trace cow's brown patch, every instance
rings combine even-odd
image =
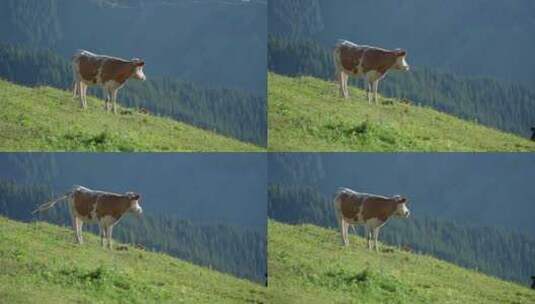
[[[362,65],[364,74],[372,70],[383,74],[389,69],[396,63],[397,57],[396,53],[383,50],[370,48],[365,52]]]
[[[340,61],[342,66],[345,70],[350,71],[354,73],[358,73],[358,67],[363,56],[364,48],[353,47],[345,45],[340,46]]]
[[[103,194],[99,196],[96,213],[99,219],[105,216],[111,216],[116,220],[120,218],[132,205],[132,201],[130,198],[118,195],[112,194]]]
[[[101,74],[101,81],[104,83],[111,80],[115,81],[120,84],[124,83],[127,79],[131,77],[135,72],[136,67],[134,63],[115,59],[107,59],[104,63]]]
[[[78,65],[80,76],[87,82],[96,83],[100,65],[103,63],[97,58],[89,56],[80,56]]]
[[[115,220],[119,219],[122,215],[128,211],[136,197],[139,198],[139,194],[131,197],[112,193],[94,193],[83,191],[76,191],[74,194],[74,207],[78,215],[90,219],[94,219],[91,213],[95,208],[97,219],[107,216],[112,216]]]
[[[372,218],[377,218],[383,222],[387,220],[391,216],[392,216],[397,208],[398,202],[392,199],[388,198],[373,197],[369,197],[364,201],[363,212],[363,220],[366,221]]]
[[[340,202],[341,211],[344,218],[353,219],[357,219],[361,211],[363,205],[363,201],[362,197],[355,194],[343,192],[337,197]]]
[[[344,218],[357,220],[360,213],[362,217],[360,220],[366,221],[373,218],[376,218],[384,222],[391,216],[393,215],[397,208],[398,203],[394,199],[388,198],[364,196],[352,193],[348,193],[344,192],[339,195],[337,199],[339,200],[342,214]]]
[[[74,198],[74,208],[76,212],[79,216],[84,217],[91,219],[92,217],[91,212],[94,208],[94,206],[96,203],[96,196],[93,194],[88,192],[80,191],[76,191],[73,196]]]

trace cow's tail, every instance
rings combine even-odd
[[[34,214],[42,212],[51,208],[55,206],[58,202],[62,201],[66,201],[67,199],[71,197],[73,192],[69,192],[65,194],[64,195],[54,199],[41,205],[36,209],[33,212],[32,210],[32,214]]]

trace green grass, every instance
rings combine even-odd
[[[100,247],[97,237],[89,233],[84,233],[86,243],[82,245],[75,245],[72,230],[40,222],[25,224],[0,217],[0,303],[192,303],[265,303],[269,302],[265,287],[221,273],[197,266],[163,254],[144,251],[130,247],[125,251],[110,251]]]
[[[103,101],[88,96],[88,109],[82,111],[77,100],[73,100],[71,93],[48,87],[29,88],[0,80],[0,151],[7,151],[262,151],[260,147],[169,119],[140,113],[134,109],[118,107],[119,116],[104,111]]]
[[[287,225],[270,220],[268,228],[269,240],[269,291],[277,303],[466,303],[474,304],[504,303],[535,303],[535,291],[513,283],[504,281],[427,256],[410,253],[392,247],[382,246],[379,253],[366,249],[364,238],[350,237],[350,246],[346,248],[342,246],[339,234],[335,231],[311,225]]]
[[[379,97],[379,105],[369,105],[364,91],[356,88],[350,88],[350,100],[339,98],[337,84],[310,77],[291,78],[270,73],[268,78],[269,122],[269,151],[276,151],[491,151],[535,151],[535,143],[515,135],[507,133],[436,111],[430,108],[412,105],[389,98]]]

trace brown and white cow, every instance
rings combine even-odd
[[[103,88],[106,98],[106,102],[105,106],[106,110],[110,111],[110,99],[113,104],[114,113],[117,113],[116,108],[117,91],[131,78],[141,80],[146,80],[146,76],[143,72],[144,61],[135,57],[131,60],[127,60],[103,55],[99,55],[83,50],[79,50],[72,56],[72,67],[74,83],[73,84],[73,95],[75,98],[79,92],[82,109],[87,107],[86,93],[88,86],[98,85]]]
[[[388,70],[393,69],[405,71],[409,71],[409,66],[406,61],[407,52],[401,49],[389,50],[379,48],[365,45],[358,45],[349,41],[341,40],[336,45],[333,51],[333,57],[335,68],[335,75],[340,87],[340,94],[345,98],[349,97],[347,85],[349,75],[354,76],[362,76],[366,78],[367,82],[366,90],[369,103],[371,103],[371,94],[373,89],[375,102],[378,103],[377,94],[379,80],[385,76]]]
[[[398,195],[392,197],[388,197],[372,194],[356,192],[347,188],[340,188],[336,193],[333,201],[335,212],[340,228],[342,241],[345,246],[349,245],[348,234],[349,225],[364,225],[369,249],[372,249],[371,239],[373,234],[375,250],[378,251],[377,241],[380,228],[385,224],[390,217],[397,216],[406,218],[411,214],[407,207],[408,201],[407,199]]]
[[[113,227],[126,213],[130,212],[136,214],[139,218],[143,212],[140,206],[140,195],[133,192],[127,192],[123,194],[92,190],[81,186],[74,186],[72,190],[64,195],[38,207],[32,214],[44,211],[52,207],[57,203],[61,201],[68,201],[72,218],[72,222],[75,233],[76,240],[79,244],[83,244],[82,231],[83,223],[98,223],[100,228],[101,244],[104,248],[104,238],[107,238],[108,248],[112,249],[112,233]]]

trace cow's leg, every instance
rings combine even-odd
[[[335,73],[336,79],[338,83],[339,87],[339,93],[341,97],[344,97],[344,92],[342,71],[338,69],[337,69]]]
[[[342,217],[339,222],[340,224],[340,229],[342,241],[342,243],[344,246],[348,246],[348,244],[349,244],[347,235],[348,231],[348,224]]]
[[[371,99],[372,95],[371,97],[372,87],[372,82],[368,81],[367,82],[367,89],[366,89],[368,101],[370,105],[372,103]]]
[[[379,81],[378,79],[373,82],[373,89],[375,104],[378,104],[378,87]]]
[[[371,239],[372,235],[371,228],[367,225],[365,225],[365,234],[366,236],[368,249],[371,250],[372,248]]]
[[[105,90],[104,88],[105,99],[105,103],[104,107],[105,111],[111,111],[110,101],[111,95],[111,90],[106,88]]]
[[[73,230],[76,244],[77,243],[79,243],[78,230],[78,220],[76,216],[71,211],[71,217],[73,228]]]
[[[77,96],[78,88],[79,84],[78,86],[78,80],[75,79],[73,82],[72,89],[73,96],[72,97],[74,100]]]
[[[102,224],[99,224],[99,231],[101,243],[101,247],[104,247],[105,228],[106,227]]]
[[[79,85],[81,105],[83,109],[87,108],[87,90],[88,86],[84,83],[83,82],[79,82]]]
[[[373,231],[374,244],[376,252],[379,252],[378,245],[378,237],[380,228],[374,228]]]
[[[349,74],[345,72],[343,72],[343,88],[344,98],[349,98],[348,88],[348,84]]]
[[[82,233],[83,221],[77,217],[75,217],[75,223],[76,237],[78,244],[83,244],[83,238]]]
[[[113,225],[110,225],[107,227],[106,234],[108,245],[108,247],[111,251],[112,247],[112,235]]]
[[[113,110],[114,114],[117,114],[117,109],[116,102],[118,89],[113,89],[111,92],[111,97],[113,104]]]

